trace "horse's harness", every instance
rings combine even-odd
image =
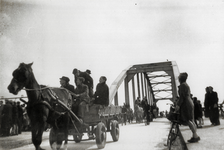
[[[40,86],[40,89],[25,89],[23,90],[30,91],[38,91],[41,93],[38,96],[37,101],[33,103],[30,104],[29,102],[27,105],[27,112],[28,112],[32,109],[37,107],[38,106],[43,105],[47,107],[50,111],[50,112],[53,116],[57,116],[56,120],[62,115],[66,113],[64,112],[60,112],[55,109],[58,103],[59,99],[59,98],[56,93],[52,90],[53,89],[49,87],[45,87],[41,88]],[[46,89],[48,90],[48,93],[54,101],[53,101],[52,105],[44,99],[43,94],[43,90]],[[49,118],[50,117],[47,117],[47,121]],[[55,125],[57,126],[56,123]]]

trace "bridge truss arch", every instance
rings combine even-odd
[[[168,61],[164,62],[144,64],[139,64],[131,66],[123,70],[120,74],[115,80],[110,87],[110,94],[109,98],[111,104],[114,100],[114,105],[118,105],[118,89],[122,83],[124,83],[125,101],[126,104],[130,104],[130,98],[132,92],[133,100],[133,104],[136,99],[136,97],[140,97],[140,99],[143,99],[143,97],[146,97],[150,105],[156,104],[158,101],[163,100],[167,100],[174,101],[178,95],[177,86],[178,88],[179,83],[178,81],[179,71],[178,67],[175,61]]]

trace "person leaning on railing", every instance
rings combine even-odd
[[[184,124],[186,124],[187,123],[189,127],[193,134],[192,138],[187,142],[191,143],[197,142],[201,139],[200,138],[197,134],[197,128],[194,121],[194,106],[193,101],[190,96],[191,92],[190,93],[190,88],[186,82],[188,75],[187,73],[180,73],[179,77],[178,77],[180,84],[178,87],[179,99],[176,106],[176,112],[179,111],[180,113],[180,121]]]

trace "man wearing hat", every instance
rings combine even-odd
[[[69,83],[70,79],[68,77],[64,76],[63,75],[60,79],[60,81],[61,87],[62,87],[68,90],[73,93],[74,93],[74,86],[70,84]]]
[[[91,76],[90,77],[91,71],[87,69],[86,72],[82,72],[79,70],[75,68],[72,73],[74,74],[74,78],[76,86],[77,86],[77,78],[79,77],[83,77],[85,79],[83,83],[84,84],[88,86],[89,92],[89,96],[92,97],[93,97],[93,80]]]

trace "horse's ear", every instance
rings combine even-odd
[[[28,64],[29,68],[30,67],[33,65],[33,61],[32,63]]]

